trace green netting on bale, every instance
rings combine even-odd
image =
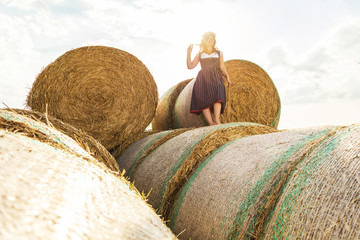
[[[163,182],[160,192],[158,200],[160,209],[164,206],[165,202],[164,201],[164,194],[169,184],[170,178],[171,180],[184,162],[190,155],[199,142],[212,133],[220,129],[227,128],[243,126],[260,126],[262,125],[255,123],[239,122],[235,122],[233,123],[228,123],[216,126],[212,131],[205,133],[201,135],[192,142],[184,151],[181,155],[176,161],[171,168]]]
[[[162,134],[145,146],[136,157],[131,167],[132,172],[127,175],[131,178],[134,178],[134,176],[139,168],[144,162],[147,157],[156,149],[164,143],[177,136],[191,129],[189,128],[181,128],[183,129],[170,130],[165,133],[167,134]]]
[[[233,142],[249,136],[245,136],[237,139],[224,144],[216,150],[208,157],[201,163],[199,165],[184,186],[174,204],[170,217],[169,227],[174,230],[175,223],[183,201],[187,193],[193,182],[200,173],[203,168],[210,162],[212,158]],[[169,179],[176,173],[177,169],[181,166],[185,159],[189,156],[191,152],[196,146],[198,142],[199,142],[205,137],[211,134],[211,133],[204,134],[195,140],[196,145],[188,147],[190,152],[184,151],[184,155],[182,155],[174,166],[174,171],[169,172],[172,175],[166,178]],[[248,125],[261,126],[256,123],[227,123],[216,128],[213,132],[222,128],[227,127],[245,126]],[[169,180],[165,183],[168,184]],[[161,197],[164,194],[162,193]],[[163,205],[163,200],[162,203]]]
[[[164,96],[162,96],[159,103],[157,108],[159,108],[159,106],[161,102],[162,99],[165,99],[163,107],[163,112],[159,113],[162,114],[164,114],[164,116],[156,116],[158,115],[157,111],[156,113],[152,123],[153,127],[153,129],[160,130],[166,129],[170,129],[172,128],[171,123],[171,114],[172,114],[169,110],[169,97],[173,92],[177,85],[176,85],[172,87],[167,91],[165,92]]]
[[[276,214],[276,219],[274,225],[270,230],[272,234],[271,235],[271,239],[279,239],[288,238],[288,236],[284,236],[284,231],[288,221],[294,210],[295,212],[294,205],[296,200],[299,196],[307,187],[308,182],[312,177],[314,173],[321,166],[329,166],[335,163],[337,159],[331,158],[326,158],[334,149],[338,144],[346,138],[351,136],[352,133],[360,129],[360,126],[352,126],[354,127],[345,128],[345,130],[339,131],[336,134],[329,138],[324,140],[318,147],[314,149],[312,153],[308,156],[301,169],[297,173],[291,180],[292,186],[297,186],[291,188],[282,198],[283,200],[281,206],[277,206],[277,208],[280,208],[279,213]],[[311,200],[309,197],[307,204],[303,209],[307,209],[304,211],[309,211],[311,208]],[[307,216],[307,212],[305,212],[301,215]],[[299,225],[301,222],[299,218]],[[298,207],[296,210],[299,211]]]
[[[139,159],[143,154],[146,150],[147,149],[156,141],[161,138],[165,136],[170,132],[172,131],[166,131],[158,136],[154,139],[149,142],[145,147],[141,149],[131,164],[125,175],[126,176],[130,176],[131,173],[134,167],[138,161]]]
[[[164,203],[162,200],[166,189],[170,180],[181,166],[186,158],[190,155],[193,150],[197,145],[208,133],[204,133],[193,141],[184,151],[171,168],[168,174],[164,180],[161,187],[159,196],[158,201],[160,204],[160,209]],[[156,208],[159,206],[153,206]]]
[[[0,118],[7,120],[9,124],[13,123],[17,123],[22,125],[23,129],[18,129],[14,132],[21,132],[28,131],[30,135],[33,135],[34,137],[42,135],[46,138],[46,142],[49,144],[52,142],[57,146],[67,150],[68,151],[74,153],[79,154],[86,157],[90,157],[91,155],[77,144],[72,138],[66,136],[55,129],[39,121],[36,121],[25,116],[9,111],[4,110],[0,112]],[[36,132],[32,132],[31,128],[32,129]]]
[[[302,139],[296,143],[280,156],[279,159],[274,162],[259,179],[254,186],[246,196],[244,201],[240,204],[237,215],[232,224],[226,231],[227,239],[238,239],[240,234],[244,234],[244,230],[246,232],[245,239],[249,239],[253,237],[252,232],[253,234],[254,229],[253,228],[256,223],[256,219],[250,220],[252,221],[248,229],[244,228],[244,221],[248,216],[251,210],[254,210],[253,206],[258,199],[260,194],[268,184],[269,181],[277,174],[279,170],[288,160],[301,149],[308,144],[318,139],[325,137],[329,133],[329,129],[306,136]],[[261,207],[265,204],[265,202],[262,202],[259,209],[256,210],[262,211]]]
[[[206,166],[208,162],[210,162],[213,157],[231,143],[232,142],[229,142],[218,149],[201,163],[196,170],[191,176],[190,178],[185,185],[175,203],[172,212],[170,219],[169,227],[173,230],[176,222],[177,216],[180,210],[183,201],[187,193],[193,182],[200,173],[202,169]]]
[[[173,92],[175,89],[177,85],[176,85],[172,87],[171,87],[164,98],[166,99],[164,108],[164,112],[165,116],[164,115],[164,120],[166,123],[167,130],[172,128],[171,119],[172,112],[169,111],[170,108],[169,103],[169,97]]]

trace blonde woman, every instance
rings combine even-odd
[[[224,75],[230,87],[231,82],[225,67],[222,52],[215,47],[216,41],[214,32],[206,32],[203,36],[201,41],[199,54],[198,53],[191,62],[191,54],[193,47],[192,43],[187,50],[187,65],[188,69],[194,69],[200,61],[201,69],[198,74],[194,85],[191,99],[190,112],[198,115],[202,112],[205,119],[209,125],[216,125],[221,124],[220,120],[220,116],[224,111],[226,103],[226,97],[224,81]],[[211,111],[213,111],[215,119],[212,118]]]

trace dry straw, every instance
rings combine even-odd
[[[151,74],[144,64],[134,56],[124,51],[115,48],[102,46],[86,46],[68,51],[46,67],[37,77],[27,98],[27,103],[34,111],[45,112],[47,107],[49,115],[59,119],[77,128],[82,129],[101,142],[108,150],[123,143],[133,134],[144,131],[154,117],[158,99],[157,86]]]
[[[334,127],[321,127],[323,128],[299,129],[251,136],[234,140],[217,149],[200,164],[188,179],[186,183],[178,193],[169,218],[169,225],[175,233],[186,230],[181,237],[184,239],[262,239],[268,228],[266,227],[279,198],[287,183],[292,181],[292,174],[306,158],[309,151],[315,148],[316,144],[332,136],[338,128]],[[288,208],[283,210],[277,217],[281,218],[283,213],[287,214]],[[283,217],[281,223],[287,226],[287,220]],[[297,226],[296,218],[290,226]],[[284,235],[272,239],[281,239],[289,235]],[[299,238],[295,233],[291,238]],[[294,185],[294,192],[299,189]],[[312,203],[303,201],[304,205]],[[284,204],[289,204],[289,201],[284,201]],[[307,217],[305,213],[302,217]]]
[[[84,159],[82,155],[77,155],[37,140],[24,135],[23,128],[15,133],[0,129],[0,186],[1,192],[0,209],[0,235],[4,239],[127,239],[177,239],[151,208],[140,198],[136,192],[130,189],[127,181],[123,178],[112,174],[109,169],[103,166],[96,164],[96,160],[91,157],[85,157],[93,160]],[[65,135],[60,139],[66,139]]]
[[[151,132],[142,138],[139,139],[122,151],[117,155],[115,157],[120,169],[124,169],[128,172],[136,162],[137,160],[147,148],[154,144],[153,143],[169,134],[175,130],[169,130],[167,131],[159,132],[151,133]]]
[[[153,130],[157,130],[162,131],[170,129],[174,129],[178,127],[176,127],[175,118],[175,104],[177,99],[179,95],[186,86],[192,79],[188,79],[181,82],[174,86],[164,93],[159,102],[154,119],[153,118],[152,126]]]
[[[165,137],[172,132],[167,131],[162,133],[157,133],[147,137],[135,143],[127,149],[116,159],[120,167],[125,169],[130,173],[132,181],[135,181],[135,186],[146,193],[151,192],[148,197],[148,201],[154,208],[159,209],[162,204],[163,206],[165,201],[163,197],[168,189],[168,183],[181,168],[186,167],[190,168],[189,164],[183,164],[189,162],[189,155],[191,160],[198,149],[206,143],[205,139],[209,139],[213,137],[218,133],[219,135],[223,134],[224,136],[217,138],[213,138],[212,147],[217,148],[219,144],[223,143],[225,138],[238,137],[244,136],[248,134],[256,134],[274,131],[274,129],[256,124],[246,123],[230,123],[217,126],[203,127],[186,131],[164,142],[160,145],[157,144],[155,149],[148,151],[155,142]],[[135,169],[132,167],[141,156],[143,162]]]
[[[227,102],[224,113],[220,116],[223,123],[236,122],[251,122],[269,126],[275,128],[277,128],[279,122],[281,109],[280,99],[275,85],[267,73],[259,66],[251,62],[244,60],[231,60],[224,62],[232,82],[229,89],[225,83]],[[189,113],[190,106],[190,102],[194,80],[183,89],[178,97],[175,108],[175,122],[177,127],[195,127],[207,125],[202,116],[193,115]]]
[[[225,62],[225,66],[229,74],[232,83],[231,87],[227,90],[227,101],[228,107],[222,116],[223,122],[231,122],[236,121],[253,122],[277,128],[280,117],[281,107],[280,98],[275,85],[268,74],[259,66],[249,61],[243,60],[230,60]]]
[[[156,149],[161,145],[167,141],[185,132],[191,130],[187,128],[182,128],[184,129],[179,129],[172,131],[158,139],[157,139],[150,144],[152,145],[148,145],[147,148],[142,151],[141,155],[139,155],[131,168],[129,168],[129,170],[127,174],[130,178],[130,179],[133,178],[138,168],[149,154]]]
[[[285,237],[303,239],[360,239],[360,227],[359,223],[360,213],[358,210],[360,206],[359,196],[360,182],[359,172],[360,168],[360,124],[355,124],[347,127],[343,127],[322,139],[322,141],[314,142],[311,148],[304,152],[305,156],[299,162],[284,186],[265,230],[264,239],[280,239]],[[301,156],[294,155],[294,159]]]
[[[171,179],[169,181],[166,189],[165,190],[161,205],[159,211],[164,218],[169,220],[177,195],[178,197],[179,192],[190,177],[200,164],[215,151],[222,146],[231,141],[247,136],[270,133],[275,131],[274,129],[266,126],[256,125],[251,125],[247,126],[236,126],[227,128],[217,129],[213,131],[201,140],[192,151],[188,157],[184,160],[182,164]]]
[[[190,114],[190,106],[192,94],[193,87],[196,79],[192,79],[194,80],[190,81],[179,95],[177,99],[175,104],[174,117],[175,126],[176,128],[189,127],[197,127],[206,126],[208,125],[202,115],[200,115]]]
[[[0,109],[0,128],[13,132],[22,132],[27,136],[52,145],[58,148],[63,148],[67,149],[67,147],[63,146],[61,142],[61,135],[58,136],[57,132],[51,129],[55,129],[64,134],[70,137],[81,147],[94,158],[103,163],[111,170],[115,172],[119,172],[119,169],[115,159],[98,141],[83,131],[75,128],[57,119],[38,112],[18,109]],[[54,137],[50,138],[49,135],[50,131]]]
[[[147,131],[141,132],[134,134],[128,138],[127,139],[126,141],[110,150],[111,155],[115,158],[119,156],[124,150],[134,143],[138,141],[143,138],[148,137],[146,136],[152,135],[158,132],[159,131],[154,131],[150,130],[152,131]]]
[[[221,128],[207,127],[194,129],[183,133],[165,142],[149,153],[134,174],[135,185],[140,189],[147,192],[152,189],[148,201],[169,220],[168,224],[175,234],[182,232],[181,239],[350,239],[359,239],[360,235],[359,189],[360,151],[360,124],[344,127],[322,127],[281,131],[265,134],[258,134],[246,137],[234,137],[235,141],[226,140],[227,135],[240,134],[242,127],[238,126],[240,132],[234,131],[235,125]],[[139,155],[151,141],[149,135],[146,140],[142,139],[124,151],[134,151],[133,155]],[[169,189],[175,189],[171,195]],[[217,139],[217,132],[221,138]]]
[[[269,219],[271,213],[275,207],[280,196],[281,195],[285,185],[290,178],[298,164],[302,161],[307,158],[309,153],[314,150],[317,145],[330,137],[336,133],[340,129],[334,129],[323,136],[315,140],[308,143],[304,144],[304,146],[293,155],[287,159],[287,160],[275,173],[272,178],[268,181],[267,185],[261,192],[252,206],[249,212],[244,221],[247,224],[242,226],[243,230],[237,238],[243,239],[248,237],[249,233],[248,229],[251,229],[252,233],[250,234],[255,238],[261,238],[264,234],[266,221]],[[233,231],[230,236],[234,235]]]

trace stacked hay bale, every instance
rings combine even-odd
[[[82,130],[77,129],[70,125],[50,116],[35,111],[31,111],[19,109],[0,109],[0,116],[5,119],[9,119],[9,127],[13,125],[16,121],[17,125],[27,125],[26,129],[33,127],[39,128],[38,124],[33,125],[29,125],[29,118],[36,122],[40,122],[44,123],[48,126],[52,127],[49,131],[53,128],[70,137],[76,141],[79,146],[89,153],[89,154],[100,162],[104,163],[111,171],[119,172],[118,164],[114,158],[104,147],[100,142],[95,139]],[[3,124],[5,123],[3,119]]]
[[[134,134],[143,131],[150,123],[154,116],[158,100],[157,86],[151,74],[143,63],[134,56],[126,52],[112,47],[96,46],[87,46],[68,51],[46,67],[37,77],[27,98],[27,103],[33,111],[46,112],[50,115],[77,128],[85,131],[98,140],[109,150],[123,143]]]
[[[357,220],[360,214],[357,210],[360,206],[358,199],[359,184],[357,170],[360,166],[360,124],[346,127],[324,127],[289,130],[243,137],[239,135],[223,144],[213,135],[205,141],[201,141],[208,128],[200,128],[188,131],[167,141],[145,156],[141,156],[153,143],[155,138],[161,138],[161,133],[142,139],[125,150],[122,155],[116,158],[121,168],[129,169],[133,165],[129,175],[140,190],[150,191],[149,202],[169,221],[168,225],[176,233],[182,232],[180,239],[255,239],[306,238],[355,239],[359,237],[360,228]],[[135,164],[140,158],[141,164]]]
[[[267,73],[259,66],[251,62],[243,60],[231,60],[224,62],[232,82],[230,88],[226,87],[226,92],[227,102],[224,113],[220,116],[223,123],[238,122],[252,122],[277,128],[280,119],[281,105],[279,96],[275,85]],[[190,104],[192,91],[195,80],[194,78],[180,93],[176,101],[173,119],[176,128],[206,126],[207,124],[202,115],[198,115],[190,114]],[[156,128],[159,130],[169,130],[168,125],[164,124]],[[161,115],[162,108],[156,115],[163,118],[169,118],[169,115]],[[168,119],[163,119],[164,122],[169,121]]]
[[[176,128],[175,117],[175,104],[177,99],[179,95],[186,86],[192,79],[187,79],[177,84],[164,93],[160,99],[159,104],[158,104],[155,116],[152,122],[152,129],[156,131],[158,131],[178,128],[177,126]]]
[[[141,196],[124,178],[119,172],[112,171],[103,163],[94,158],[73,139],[39,121],[30,118],[24,115],[6,111],[2,111],[0,115],[0,203],[1,207],[0,216],[0,235],[4,239],[143,239],[175,239],[175,237],[151,208],[143,200]]]
[[[327,135],[312,142],[299,151],[289,157],[288,163],[278,171],[277,175],[287,177],[286,170],[292,170],[291,175],[284,181],[281,194],[274,191],[283,183],[277,183],[276,177],[271,180],[273,191],[269,193],[274,196],[279,195],[278,201],[273,209],[272,216],[267,223],[264,235],[264,239],[279,239],[285,237],[303,239],[360,239],[360,229],[359,220],[360,214],[358,210],[360,206],[359,196],[360,183],[359,179],[360,159],[360,124],[350,125],[328,133]]]
[[[149,203],[165,217],[169,219],[167,215],[171,209],[171,206],[174,202],[179,191],[186,182],[186,180],[191,174],[211,152],[230,141],[250,135],[274,132],[274,129],[266,126],[250,123],[230,123],[221,125],[189,129],[176,136],[169,138],[176,130],[161,132],[151,135],[140,140],[124,150],[122,154],[116,158],[120,168],[125,169],[130,179],[135,182],[135,186],[145,192],[151,192],[148,197]],[[190,235],[180,235],[186,237]],[[166,141],[162,141],[165,137]]]

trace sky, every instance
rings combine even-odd
[[[281,115],[278,129],[289,129],[331,125],[348,125],[360,122],[360,1],[354,0],[170,0],[0,0],[0,107],[24,108],[26,97],[36,77],[45,67],[67,51],[83,46],[98,45],[113,47],[129,52],[145,64],[153,76],[158,88],[159,96],[179,82],[196,76],[200,66],[188,71],[186,65],[186,49],[190,43],[200,43],[203,32],[212,31],[216,33],[217,47],[223,52],[225,61],[233,59],[242,59],[250,61],[260,66],[269,74],[279,93],[281,101]]]

